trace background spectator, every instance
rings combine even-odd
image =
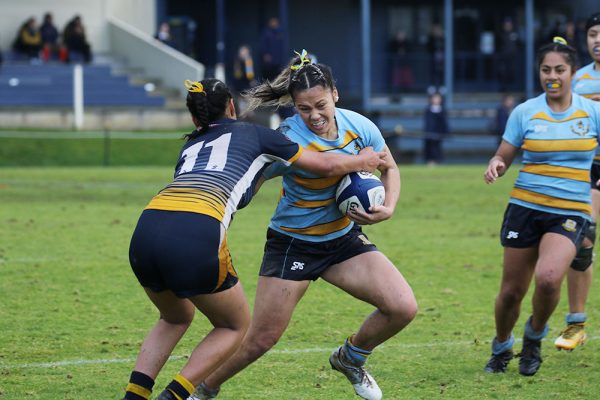
[[[159,29],[155,37],[158,40],[169,46],[174,47],[175,47],[175,44],[170,30],[170,26],[168,22],[162,22],[159,27]]]
[[[404,89],[407,89],[413,86],[414,82],[414,75],[409,60],[407,60],[408,55],[412,48],[411,43],[408,41],[405,30],[398,30],[395,35],[391,40],[389,44],[389,48],[391,57],[391,73],[392,89],[394,93],[397,93]]]
[[[494,132],[498,140],[498,145],[502,141],[502,137],[504,133],[509,116],[515,106],[515,100],[514,96],[510,94],[503,95],[502,101],[500,105],[497,110],[496,115],[495,121]]]
[[[84,26],[83,25],[80,16],[76,15],[66,26],[63,33],[63,40],[69,53],[69,61],[73,61],[74,58],[76,58],[75,54],[81,55],[86,63],[90,62],[92,58],[91,52],[91,48],[86,38]]]
[[[443,157],[442,144],[443,136],[449,132],[447,116],[446,111],[443,105],[443,99],[441,94],[436,92],[429,96],[429,105],[424,114],[424,131],[425,135],[424,148],[424,155],[426,163],[431,166],[435,165],[443,161]]]
[[[42,39],[35,18],[31,17],[24,22],[19,29],[13,45],[13,50],[24,55],[30,59],[38,59],[40,51],[42,47]]]
[[[238,54],[233,64],[233,87],[238,104],[239,112],[242,113],[246,110],[247,105],[243,98],[239,95],[244,91],[248,89],[256,84],[254,64],[250,48],[246,45],[241,45],[238,50]]]
[[[430,83],[433,87],[431,91],[436,91],[440,89],[444,79],[444,35],[442,27],[439,23],[434,23],[431,27],[427,42],[427,49],[429,53],[431,65],[430,74]]]
[[[511,86],[515,80],[515,69],[519,51],[519,36],[513,24],[512,19],[508,17],[504,19],[501,31],[498,35],[498,42],[496,47],[498,51],[498,78],[500,91],[505,91]]]
[[[43,18],[43,22],[40,28],[40,31],[43,49],[42,50],[42,58],[45,62],[52,58],[59,58],[60,52],[60,46],[58,41],[59,37],[59,33],[57,28],[53,23],[53,17],[51,13],[47,12]]]
[[[284,64],[283,54],[284,38],[283,33],[278,18],[272,16],[269,21],[261,36],[261,44],[260,48],[262,65],[262,75],[264,79],[272,80],[277,76]]]

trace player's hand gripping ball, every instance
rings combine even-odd
[[[353,172],[346,175],[339,183],[336,192],[336,202],[341,213],[345,215],[356,209],[360,209],[370,214],[369,207],[376,205],[383,205],[385,198],[385,190],[381,181],[377,176],[367,172]]]

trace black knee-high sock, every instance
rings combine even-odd
[[[145,374],[137,371],[132,371],[130,378],[129,383],[126,388],[126,392],[124,400],[148,400],[150,397],[154,383],[154,380]]]
[[[194,385],[183,376],[178,374],[171,382],[167,385],[166,390],[170,391],[178,400],[185,400],[193,393],[195,389]]]

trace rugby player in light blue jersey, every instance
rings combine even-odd
[[[385,203],[366,212],[342,216],[335,203],[336,185],[342,177],[322,178],[281,164],[266,171],[265,177],[283,174],[282,195],[269,227],[256,295],[251,325],[238,351],[200,385],[192,398],[207,399],[216,397],[220,385],[260,357],[275,345],[287,327],[296,306],[306,291],[311,281],[319,278],[376,307],[362,324],[328,359],[332,368],[344,374],[351,383],[356,393],[364,399],[377,400],[383,396],[380,388],[363,366],[374,348],[395,335],[414,319],[417,307],[412,289],[392,262],[372,244],[361,230],[360,225],[376,223],[391,218],[400,193],[399,170],[377,127],[365,117],[355,112],[337,108],[338,94],[330,69],[325,64],[312,64],[304,51],[272,82],[267,82],[250,90],[247,97],[250,110],[260,106],[294,105],[298,113],[282,122],[281,131],[306,148],[324,153],[356,154],[362,148],[370,146],[387,154],[387,163],[379,167],[386,192]]]
[[[185,81],[188,91],[186,102],[196,129],[188,134],[175,169],[174,179],[150,201],[140,217],[131,240],[129,256],[132,269],[150,300],[160,312],[159,320],[147,335],[142,345],[124,397],[128,400],[149,400],[156,377],[192,321],[196,308],[208,318],[214,327],[195,349],[180,372],[156,400],[185,400],[205,378],[238,347],[250,321],[248,305],[234,268],[228,247],[226,233],[234,213],[249,203],[255,192],[256,183],[267,166],[276,161],[305,168],[323,176],[331,176],[368,169],[373,172],[387,155],[367,149],[357,156],[330,154],[307,151],[278,132],[252,124],[237,121],[231,93],[224,83],[216,79],[207,79],[200,82]]]
[[[596,184],[600,178],[600,153],[598,149],[591,170],[592,221],[586,233],[583,244],[578,250],[577,254],[567,273],[569,308],[569,312],[565,318],[567,326],[555,341],[555,346],[559,349],[572,350],[586,341],[587,335],[584,329],[587,318],[585,311],[585,306],[592,281],[592,266],[594,255],[593,249],[596,236],[596,223],[600,210],[600,187]],[[600,13],[594,13],[586,22],[587,47],[593,62],[577,71],[573,83],[573,92],[600,103]]]
[[[547,322],[557,305],[562,281],[583,239],[592,215],[590,188],[590,169],[596,150],[600,125],[600,107],[594,102],[572,92],[572,80],[577,68],[577,52],[558,36],[553,43],[543,46],[538,52],[537,60],[540,80],[544,93],[517,106],[511,114],[501,143],[484,174],[485,183],[492,183],[506,172],[519,150],[523,149],[523,164],[511,193],[501,230],[501,242],[504,247],[504,262],[501,286],[495,305],[496,336],[492,343],[492,355],[484,370],[495,373],[505,372],[509,362],[513,357],[513,329],[519,317],[521,303],[534,277],[535,289],[532,299],[533,310],[525,325],[519,371],[522,375],[531,376],[537,372],[541,363],[541,341],[548,333]]]

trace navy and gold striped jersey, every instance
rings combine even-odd
[[[269,226],[278,232],[307,241],[320,242],[341,237],[352,228],[352,221],[340,213],[335,202],[335,194],[338,183],[342,177],[321,177],[292,166],[286,166],[279,163],[275,163],[265,171],[264,176],[268,178],[278,175],[283,175],[283,187],[282,194]],[[298,143],[307,150],[347,154],[357,154],[364,147],[372,146],[375,151],[382,151],[385,146],[385,141],[375,124],[365,117],[353,111],[336,108],[335,115],[339,133],[337,140],[325,140],[311,131],[297,114],[285,120],[280,127],[281,131],[293,141]]]
[[[591,215],[590,178],[590,170],[598,142],[598,135],[600,131],[600,104],[573,93],[571,106],[563,113],[555,113],[548,107],[545,93],[517,106],[510,116],[502,139],[523,150],[523,167],[520,171],[514,187],[511,193],[510,203],[542,211],[566,215],[578,215],[589,220]]]
[[[208,215],[217,219],[227,228],[234,213],[249,203],[253,196],[256,182],[267,165],[277,160],[288,166],[300,157],[302,148],[278,132],[252,124],[229,119],[223,119],[216,122],[210,126],[207,132],[189,141],[183,146],[175,171],[173,182],[163,189],[151,200],[146,209],[193,212]]]
[[[577,71],[573,80],[573,91],[578,94],[587,98],[591,98],[595,96],[600,96],[600,71],[595,69],[595,63],[593,62],[581,68]],[[594,162],[598,165],[600,162],[600,148],[597,150]]]

